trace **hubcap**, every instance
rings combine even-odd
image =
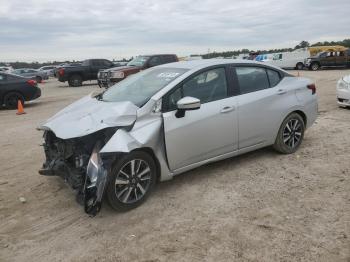
[[[144,161],[140,159],[135,159],[126,163],[120,170],[116,177],[115,182],[115,194],[119,201],[126,204],[130,204],[135,202],[139,200],[144,196],[148,189],[150,185],[151,181],[151,170],[148,164]]]
[[[302,134],[302,126],[299,120],[297,119],[292,119],[288,121],[284,129],[283,134],[283,140],[284,144],[291,148],[295,148],[300,142]]]

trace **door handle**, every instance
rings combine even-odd
[[[230,112],[235,110],[235,107],[233,106],[228,106],[224,107],[223,109],[221,109],[220,113],[225,113]]]
[[[283,89],[279,89],[277,92],[278,95],[282,95],[287,93],[287,91]]]

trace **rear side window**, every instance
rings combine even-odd
[[[240,93],[243,94],[249,93],[253,92],[270,88],[268,77],[264,68],[254,67],[236,67],[236,72],[240,88]]]
[[[156,66],[162,64],[161,58],[159,56],[156,56],[152,57],[149,61],[149,66],[154,67],[152,66]]]
[[[266,69],[267,74],[269,79],[270,85],[272,87],[276,86],[280,81],[281,79],[280,74],[276,71],[268,69]]]
[[[92,63],[93,66],[102,66],[103,64],[104,63],[99,60],[93,60]]]
[[[102,60],[102,63],[100,63],[104,66],[110,67],[112,64],[110,61],[106,60]]]

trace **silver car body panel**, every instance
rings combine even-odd
[[[180,118],[175,117],[176,110],[168,112],[161,112],[162,97],[185,79],[200,70],[213,66],[232,64],[266,65],[262,63],[243,60],[218,60],[210,59],[166,64],[146,70],[162,67],[189,69],[185,73],[154,94],[146,104],[139,108],[130,102],[108,102],[100,101],[91,95],[83,98],[62,110],[39,128],[53,131],[56,136],[62,139],[68,139],[85,136],[109,127],[116,127],[116,130],[100,150],[99,154],[127,153],[136,150],[147,150],[152,152],[157,164],[161,181],[170,179],[175,175],[182,173],[207,163],[216,161],[244,153],[273,144],[281,124],[287,115],[295,111],[300,111],[307,119],[307,128],[311,126],[317,117],[317,96],[306,87],[313,82],[305,78],[286,76],[274,87],[250,93],[228,97],[223,99],[202,104],[199,109],[185,112],[185,116]],[[269,69],[275,67],[268,65]],[[93,177],[92,173],[87,175]]]

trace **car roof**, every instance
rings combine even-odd
[[[265,66],[277,69],[281,72],[281,69],[277,67],[265,63],[252,60],[234,59],[204,59],[200,60],[197,60],[183,61],[172,63],[164,64],[157,67],[165,67],[180,68],[189,69],[187,70],[203,68],[211,66],[220,65],[230,64],[234,65],[236,64],[243,65],[241,64],[254,65]]]

